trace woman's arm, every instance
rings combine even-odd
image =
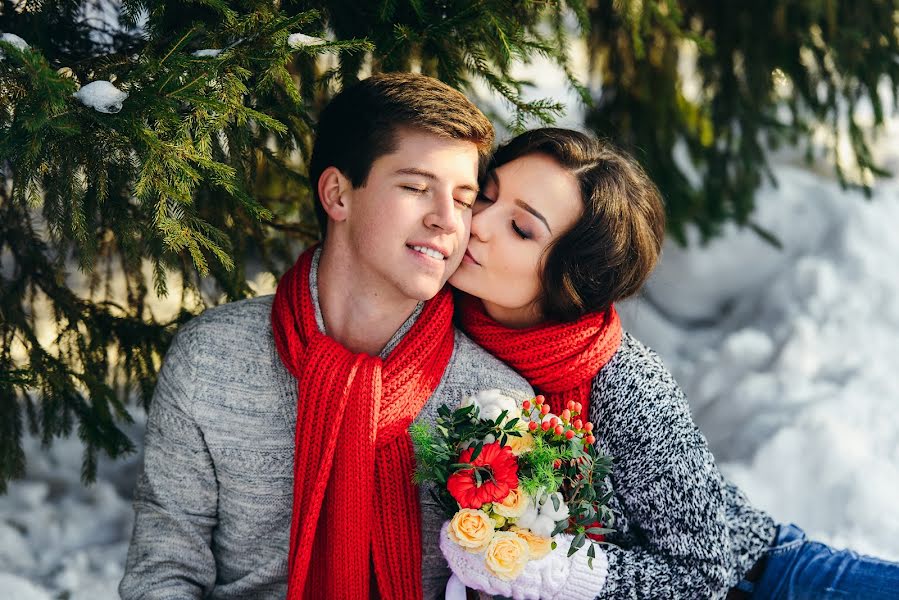
[[[683,393],[656,355],[627,335],[620,351],[595,379],[591,399],[591,418],[595,423],[598,448],[614,457],[613,480],[616,495],[637,543],[626,549],[607,545],[609,576],[599,598],[721,598],[739,578],[733,558],[732,537],[727,521],[728,485],[719,471],[705,439],[693,421]],[[761,520],[771,521],[765,514]]]

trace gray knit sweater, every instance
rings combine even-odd
[[[275,348],[270,325],[271,296],[228,304],[207,311],[180,329],[165,358],[154,395],[146,430],[144,466],[135,491],[136,523],[119,592],[124,600],[208,598],[223,599],[281,599],[285,598],[293,479],[294,433],[297,416],[297,382],[283,366]],[[440,404],[457,404],[463,396],[498,387],[521,399],[533,394],[528,383],[457,330],[454,350],[439,386],[416,420],[434,422]],[[428,494],[421,491],[424,598],[442,598],[450,571],[438,547],[440,526],[444,518]],[[383,350],[385,356],[411,327],[420,312],[416,311]],[[313,297],[317,296],[313,276]]]
[[[750,505],[744,494],[720,474],[704,437],[692,421],[686,398],[656,354],[628,334],[624,335],[620,349],[594,379],[591,397],[591,419],[596,425],[598,447],[614,457],[612,480],[615,492],[611,505],[616,514],[615,533],[606,538],[615,546],[606,546],[609,562],[609,575],[599,597],[603,599],[719,599],[744,576],[774,538],[776,525],[768,515]]]

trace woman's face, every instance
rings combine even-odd
[[[542,309],[538,301],[541,294],[541,260],[548,245],[571,228],[582,215],[583,205],[577,180],[550,157],[540,154],[522,156],[488,173],[487,181],[474,206],[469,243],[461,264],[449,280],[450,285],[482,299],[489,315],[506,326],[519,328],[531,326],[543,320]]]

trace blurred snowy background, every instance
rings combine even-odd
[[[689,397],[696,420],[708,439],[723,472],[744,489],[752,501],[781,521],[799,523],[814,539],[899,561],[899,368],[899,176],[877,182],[872,200],[842,190],[828,170],[805,164],[787,150],[772,160],[779,184],[759,193],[757,222],[780,237],[784,250],[773,248],[751,232],[733,229],[706,247],[666,245],[661,264],[642,297],[620,307],[626,327],[660,354]],[[130,499],[141,456],[100,464],[97,483],[87,489],[80,484],[81,446],[77,440],[56,441],[48,452],[41,451],[37,439],[26,440],[27,476],[0,498],[0,598],[95,600],[116,597],[132,527]],[[562,86],[559,76],[537,64],[523,70],[539,84],[533,95],[565,98],[573,108],[560,124],[575,127],[581,122],[573,95]],[[875,154],[882,165],[899,175],[899,116],[894,116],[876,143]],[[137,409],[132,438],[141,439],[144,416]],[[256,279],[260,294],[273,289],[270,275]]]

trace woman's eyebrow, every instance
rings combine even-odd
[[[519,199],[515,199],[515,204],[527,211],[543,222],[550,234],[552,234],[552,231],[546,219],[541,213],[525,202]]]

